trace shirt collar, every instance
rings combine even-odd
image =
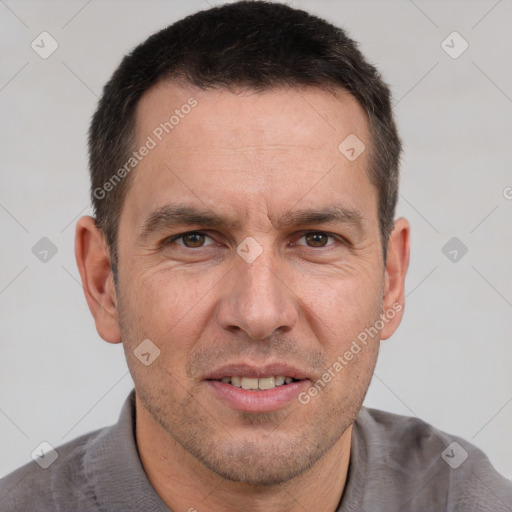
[[[90,488],[102,510],[108,510],[114,512],[138,512],[142,510],[152,512],[169,512],[170,510],[161,499],[151,484],[143,468],[136,445],[135,430],[135,390],[132,390],[123,405],[117,424],[103,430],[89,441],[85,451],[84,462],[84,469],[89,475]]]

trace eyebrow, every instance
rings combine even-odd
[[[139,236],[140,240],[145,240],[153,234],[163,230],[188,225],[199,225],[205,228],[222,228],[234,231],[241,231],[243,224],[240,220],[221,216],[210,210],[187,204],[166,204],[150,214],[144,223]],[[329,223],[353,226],[359,232],[364,231],[364,223],[362,214],[356,210],[337,205],[331,205],[318,209],[302,209],[294,211],[288,211],[277,217],[270,219],[272,226],[276,229],[281,229],[290,226],[299,226],[311,224],[325,224]]]

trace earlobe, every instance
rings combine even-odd
[[[385,324],[381,332],[381,339],[387,339],[394,333],[401,321],[405,305],[405,279],[409,264],[410,246],[410,226],[408,221],[404,218],[400,218],[395,221],[393,229],[389,239],[387,257],[385,272],[385,293],[383,303],[383,313],[388,320]]]
[[[121,339],[117,311],[117,301],[108,248],[103,235],[96,225],[95,219],[89,216],[84,216],[77,221],[75,241],[75,255],[87,303],[95,321],[97,331],[104,340],[111,343],[119,343]]]

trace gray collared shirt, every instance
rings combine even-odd
[[[479,449],[460,438],[439,431],[421,420],[362,407],[353,428],[350,465],[346,485],[337,512],[443,512],[512,512],[512,483],[495,471],[487,458]],[[23,466],[0,481],[0,512],[52,511],[87,512],[95,511],[114,512],[170,512],[151,485],[140,462],[135,439],[135,395],[133,390],[125,402],[117,424],[80,437],[56,449],[59,457],[46,469],[42,469],[35,461]],[[190,507],[200,512],[209,510],[207,503],[191,503]]]

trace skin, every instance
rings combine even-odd
[[[368,388],[376,362],[380,340],[389,338],[401,322],[403,307],[323,389],[305,405],[296,400],[273,412],[240,412],[228,406],[215,395],[203,379],[211,371],[229,363],[264,364],[284,361],[306,372],[311,386],[382,313],[404,303],[404,282],[409,260],[409,223],[403,218],[397,219],[389,241],[387,261],[383,262],[377,211],[377,192],[366,173],[370,143],[367,114],[350,94],[341,91],[336,96],[319,88],[280,88],[263,92],[216,89],[202,90],[168,81],[158,84],[143,95],[137,109],[137,135],[141,145],[160,123],[193,96],[198,105],[137,165],[119,220],[119,284],[114,286],[107,244],[90,216],[79,219],[76,232],[76,256],[86,296],[100,336],[109,343],[123,343],[136,390],[136,437],[142,463],[153,486],[166,504],[174,511],[335,511],[344,490],[350,455],[352,426]],[[182,201],[234,219],[240,226],[205,229],[203,225],[165,226],[145,238],[140,236],[146,219],[157,207]],[[328,222],[275,227],[274,220],[287,211],[339,204],[360,214],[361,224]],[[338,145],[350,134],[355,134],[368,148],[352,163],[339,152]],[[147,367],[132,352],[147,338],[160,349],[160,356]],[[235,248],[249,236],[262,246],[262,253],[250,264],[238,255]],[[205,235],[165,243],[170,236],[198,230]]]

